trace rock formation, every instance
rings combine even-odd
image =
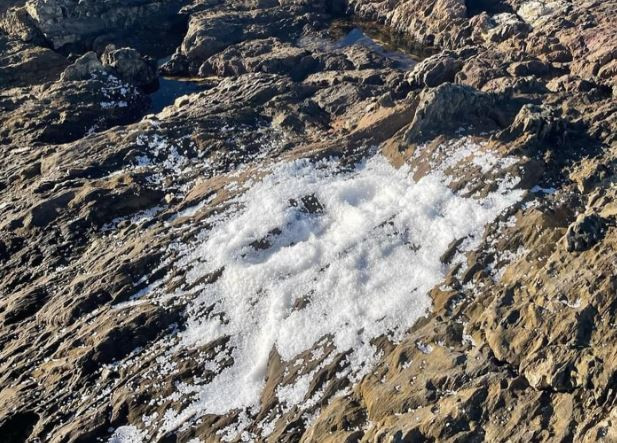
[[[349,441],[617,441],[617,370],[612,366],[617,350],[617,9],[617,0],[361,0],[315,2],[279,0],[132,0],[128,1],[0,0],[0,441],[123,441]],[[250,270],[279,260],[273,287],[251,287]],[[237,307],[249,310],[245,325],[233,317],[235,307],[209,301],[226,291],[244,294]],[[304,243],[315,247],[302,258],[326,257],[317,270],[286,252]],[[249,355],[256,358],[245,379],[218,383]],[[430,309],[393,303],[393,293],[427,298]],[[307,336],[336,320],[354,341],[331,330],[306,346]],[[381,240],[371,249],[353,236],[367,231]],[[328,295],[343,297],[347,304],[328,310]],[[385,33],[403,44],[393,48],[377,38]],[[397,273],[412,257],[419,271]],[[312,189],[292,195],[294,179]],[[296,291],[330,283],[330,292]],[[152,114],[153,100],[166,100],[163,111]],[[276,326],[268,329],[249,323],[256,319]],[[274,291],[286,296],[264,305]],[[348,42],[359,33],[374,40]],[[259,188],[271,199],[255,200]],[[259,340],[242,342],[256,330]],[[251,217],[265,225],[251,227]]]

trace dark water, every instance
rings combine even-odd
[[[177,98],[186,95],[202,91],[208,88],[208,84],[202,82],[183,79],[176,79],[161,77],[159,79],[159,89],[150,94],[151,102],[151,106],[149,112],[153,113],[157,113],[167,106],[172,105]]]
[[[316,46],[323,50],[338,49],[353,45],[361,45],[382,56],[395,61],[402,69],[408,69],[431,54],[431,50],[413,44],[403,36],[396,34],[376,23],[358,20],[343,19],[332,21],[329,33],[331,35],[332,41],[325,45],[318,42],[312,42],[311,46]],[[150,113],[157,113],[167,106],[172,105],[178,97],[194,93],[208,89],[212,85],[207,81],[201,81],[193,79],[159,77],[160,88],[151,94],[151,102]],[[171,56],[159,60],[159,66],[169,60]]]
[[[351,30],[343,37],[336,42],[337,46],[342,47],[353,45],[360,45],[366,47],[372,51],[379,54],[384,57],[395,61],[402,68],[410,68],[419,61],[401,51],[393,50],[389,50],[370,37],[360,28],[355,27]]]
[[[352,45],[361,45],[377,53],[398,63],[400,67],[405,69],[411,67],[428,56],[432,54],[431,50],[412,43],[405,36],[394,33],[383,26],[372,22],[344,19],[346,20],[335,20],[331,27],[331,31],[332,35],[335,40],[335,46],[340,48]]]

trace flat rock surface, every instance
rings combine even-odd
[[[387,441],[616,441],[617,184],[617,1],[426,0],[323,2],[251,0],[152,0],[108,1],[26,0],[0,2],[0,440],[8,442]]]

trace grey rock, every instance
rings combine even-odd
[[[67,67],[61,76],[61,81],[75,81],[88,80],[95,76],[108,75],[112,75],[128,83],[143,89],[151,89],[156,86],[158,78],[155,61],[149,57],[144,57],[135,50],[131,48],[126,48],[116,49],[113,45],[109,45],[100,60],[95,52],[91,51],[78,58],[73,64]]]
[[[413,88],[434,87],[446,82],[453,82],[456,74],[461,68],[464,62],[455,58],[451,53],[445,52],[430,57],[417,64],[409,74],[407,79]]]
[[[149,106],[149,98],[134,87],[118,79],[104,70],[99,73],[89,74],[91,78],[74,81],[65,80],[38,86],[32,89],[13,89],[8,97],[0,93],[0,107],[4,107],[4,112],[0,114],[0,143],[7,145],[21,144],[27,146],[39,143],[65,143],[79,138],[90,132],[97,132],[119,124],[125,124],[137,120]]]
[[[529,32],[529,26],[519,18],[516,14],[510,13],[504,13],[498,14],[486,18],[486,22],[482,26],[485,40],[495,43],[502,42],[513,37],[521,37]]]
[[[254,40],[229,47],[222,52],[211,57],[201,65],[198,73],[201,77],[214,74],[220,76],[238,75],[250,72],[259,72],[288,75],[295,80],[300,80],[317,68],[317,61],[308,51],[282,42],[278,39],[270,38]]]
[[[499,119],[499,115],[495,108],[495,99],[492,95],[478,91],[468,86],[445,83],[436,88],[425,90],[420,94],[419,101],[413,120],[405,134],[405,139],[409,142],[421,142],[433,137],[472,125],[486,127],[494,126]]]
[[[65,57],[47,48],[38,46],[0,35],[0,85],[5,88],[33,85],[57,80],[68,63]]]
[[[95,53],[91,51],[78,58],[72,65],[68,66],[62,74],[60,79],[63,81],[77,81],[90,79],[92,75],[97,73],[101,74],[105,72],[105,69]]]
[[[315,370],[310,392],[339,393],[349,381],[339,376],[346,363],[342,355],[319,369],[320,360],[284,361],[273,350],[258,418],[250,417],[249,433],[259,429],[258,423],[272,422],[271,441],[400,441],[500,441],[504,440],[617,441],[611,416],[615,400],[612,362],[615,353],[613,236],[615,154],[609,147],[617,128],[614,98],[599,86],[615,84],[612,26],[616,1],[573,3],[558,25],[523,32],[515,16],[496,18],[497,11],[517,10],[526,0],[357,0],[328,2],[251,0],[196,0],[183,9],[193,22],[184,43],[166,67],[177,74],[216,73],[206,87],[139,121],[148,100],[135,86],[150,74],[132,49],[126,58],[104,54],[104,46],[146,26],[167,26],[172,20],[161,11],[174,2],[143,0],[28,1],[51,8],[30,16],[22,1],[7,0],[19,8],[6,15],[11,41],[29,40],[0,62],[13,90],[0,83],[0,285],[0,406],[0,436],[18,441],[107,441],[110,429],[130,423],[142,429],[145,416],[152,420],[144,439],[217,440],[238,415],[207,416],[160,437],[154,436],[168,410],[182,411],[186,403],[172,399],[179,383],[216,376],[202,364],[213,359],[221,342],[167,355],[163,367],[157,355],[168,343],[169,326],[182,329],[185,298],[161,299],[146,289],[163,277],[162,291],[194,294],[198,287],[186,280],[171,244],[187,244],[209,225],[209,216],[233,202],[243,180],[255,180],[262,167],[298,158],[339,158],[348,166],[376,145],[394,166],[408,164],[419,175],[430,173],[432,159],[454,153],[441,148],[462,137],[457,128],[475,126],[482,150],[519,159],[506,173],[522,177],[521,190],[538,183],[539,175],[561,185],[558,193],[528,194],[540,204],[516,208],[516,222],[488,226],[482,248],[467,256],[467,271],[453,265],[446,283],[431,290],[434,309],[397,344],[380,338],[374,344],[384,356],[348,395],[325,398],[311,410],[278,410],[277,388]],[[452,77],[451,62],[426,63],[416,81],[423,91],[411,91],[404,72],[363,48],[346,48],[334,54],[298,46],[296,37],[323,37],[313,29],[326,24],[322,11],[348,7],[359,15],[384,22],[411,39],[458,49],[447,56],[465,63]],[[585,120],[607,146],[595,157],[574,143],[559,151],[559,159],[531,150],[520,156],[506,140],[490,139],[501,112],[512,113],[511,135],[549,143],[566,128],[562,115]],[[570,173],[606,191],[601,203],[590,198],[587,211],[599,213],[607,227],[606,239],[587,254],[568,254],[560,239],[582,199],[574,189]],[[493,172],[466,171],[470,158],[452,172],[452,192],[496,191]],[[83,74],[74,66],[63,81],[56,81],[68,62],[37,42],[81,54],[91,48],[102,56],[101,64],[90,55],[83,62]],[[568,63],[560,45],[571,51],[572,65],[554,68],[574,76],[545,89],[548,78],[526,62]],[[570,229],[573,248],[584,248],[603,235],[595,220],[585,220]],[[289,204],[318,217],[324,203],[308,195]],[[116,309],[138,292],[142,298],[127,309]],[[427,142],[425,149],[413,151],[405,142]],[[196,284],[211,284],[220,274],[219,270]],[[493,266],[503,273],[497,283],[488,273]],[[474,43],[475,56],[457,52]],[[432,343],[430,355],[418,348],[418,343]],[[302,309],[311,302],[309,294],[293,309]],[[120,42],[116,48],[131,47],[146,55],[141,47]],[[307,412],[316,417],[309,427],[303,423]],[[309,69],[301,62],[313,58],[317,65]],[[547,105],[520,109],[522,102]]]
[[[10,9],[0,17],[0,29],[13,38],[26,42],[39,45],[44,45],[46,41],[45,37],[37,26],[36,22],[29,14],[23,5],[19,7]]]
[[[539,60],[532,59],[526,61],[516,62],[509,66],[508,71],[511,75],[519,77],[524,76],[528,76],[532,75],[537,76],[541,76],[547,74],[549,71],[549,66],[545,63]]]
[[[178,23],[179,18],[177,14],[183,2],[175,0],[130,0],[126,1],[114,0],[99,2],[77,2],[70,0],[28,0],[24,5],[9,10],[1,26],[9,34],[26,41],[47,42],[55,49],[70,45],[90,49],[93,39],[104,34],[121,34],[156,29],[160,31],[173,26]]]
[[[517,137],[523,135],[527,137],[529,141],[550,141],[548,140],[562,141],[567,136],[568,130],[568,123],[561,115],[559,110],[549,106],[541,105],[526,104],[520,110],[516,116],[512,124],[507,131],[510,136]]]
[[[604,237],[606,225],[606,220],[594,213],[595,214],[581,214],[574,223],[569,226],[565,237],[565,244],[567,252],[580,252],[588,249],[597,243]]]
[[[102,65],[111,68],[119,78],[138,87],[147,89],[151,88],[157,84],[158,75],[155,60],[150,57],[144,57],[134,49],[130,48],[125,48],[117,49],[110,44],[102,55]]]
[[[270,37],[276,37],[287,40],[293,39],[294,35],[299,36],[304,27],[314,25],[319,26],[324,22],[319,13],[309,12],[308,7],[292,5],[271,8],[245,11],[227,10],[204,11],[191,16],[188,29],[178,53],[185,57],[186,64],[177,62],[180,58],[176,56],[172,59],[173,68],[162,67],[164,72],[171,70],[178,74],[197,74],[202,64],[212,56],[222,51],[228,47],[250,39],[258,39]],[[179,67],[187,67],[186,72],[179,72]]]
[[[508,74],[504,65],[503,55],[493,51],[482,51],[478,55],[465,59],[464,65],[455,76],[455,82],[471,86],[478,89],[482,89],[486,85],[493,80],[507,76]]]

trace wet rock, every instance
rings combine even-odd
[[[160,308],[150,307],[141,310],[120,321],[110,321],[103,323],[99,329],[99,333],[86,339],[90,342],[90,350],[81,363],[83,372],[90,373],[97,369],[103,364],[112,362],[128,354],[136,348],[144,345],[165,331],[167,327],[177,320],[177,313]]]
[[[390,4],[369,0],[351,0],[348,8],[358,16],[389,23],[392,28],[409,35],[415,41],[427,46],[435,46],[451,48],[466,41],[470,38],[470,30],[466,26],[467,7],[465,0],[444,0],[424,2],[414,1],[394,4]]]
[[[596,214],[587,215],[583,214],[578,217],[576,221],[569,226],[565,238],[565,245],[568,252],[580,252],[589,249],[600,241],[604,237],[606,226],[606,220]]]
[[[135,213],[140,210],[147,209],[155,206],[163,200],[164,194],[162,191],[141,186],[135,184],[121,185],[118,184],[115,188],[110,190],[102,189],[85,189],[71,201],[71,205],[80,209],[81,216],[90,223],[96,226],[101,226],[116,217],[120,217]]]
[[[163,64],[160,68],[160,73],[171,76],[180,76],[189,72],[189,62],[186,56],[180,53],[174,53],[170,59]]]
[[[34,428],[37,424],[39,420],[39,415],[32,411],[27,411],[23,412],[18,412],[13,414],[0,423],[0,431],[4,437],[3,437],[7,442],[14,443],[25,441],[29,438]]]

